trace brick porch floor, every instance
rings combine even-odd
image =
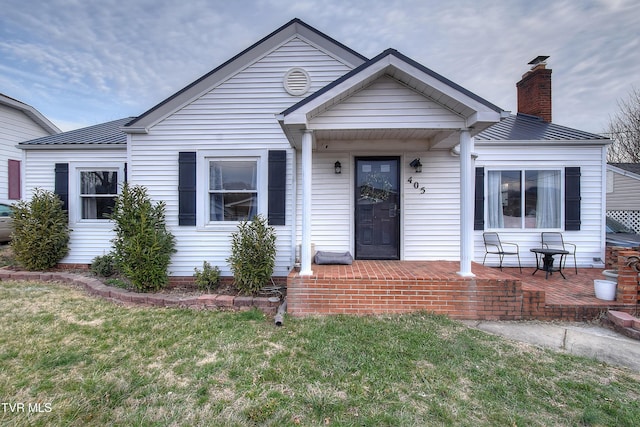
[[[288,277],[288,297],[289,311],[295,315],[334,313],[349,313],[353,314],[406,312],[423,309],[463,319],[492,319],[515,320],[526,319],[583,321],[593,319],[610,309],[632,312],[637,309],[637,305],[622,304],[616,301],[605,301],[595,298],[593,279],[604,279],[600,269],[579,268],[577,275],[572,267],[564,269],[565,279],[557,272],[545,279],[545,271],[539,271],[532,275],[534,268],[524,267],[521,274],[517,268],[506,268],[502,270],[473,263],[472,270],[475,278],[464,278],[456,274],[460,263],[444,261],[354,261],[352,265],[313,265],[313,276],[301,277],[294,272]]]

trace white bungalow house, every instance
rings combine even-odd
[[[70,251],[63,263],[84,264],[109,251],[113,225],[105,217],[122,182],[145,186],[153,199],[167,202],[167,222],[178,243],[169,271],[173,277],[190,277],[205,259],[230,276],[227,260],[231,236],[240,221],[262,213],[277,230],[276,276],[285,276],[300,262],[300,275],[313,275],[312,249],[350,253],[357,259],[456,261],[458,276],[472,276],[471,261],[483,261],[483,230],[496,230],[508,241],[520,243],[523,262],[533,266],[536,258],[525,248],[539,246],[541,230],[562,231],[566,240],[578,244],[577,264],[588,267],[604,257],[604,212],[607,138],[550,123],[551,101],[550,72],[541,61],[520,83],[523,102],[515,116],[390,48],[370,60],[296,18],[139,116],[21,143],[26,164],[25,195],[37,186],[57,191],[66,202],[72,230]],[[526,81],[548,80],[547,92],[533,93]]]
[[[58,128],[37,110],[31,106],[8,96],[0,93],[0,203],[10,203],[21,198],[22,194],[22,151],[17,147],[18,143],[40,137],[57,134],[61,132]]]

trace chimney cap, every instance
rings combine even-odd
[[[538,56],[532,60],[528,63],[528,65],[532,65],[534,66],[543,63],[545,63],[546,59],[550,58],[548,57],[550,56]]]

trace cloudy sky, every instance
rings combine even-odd
[[[516,112],[516,83],[528,68],[527,62],[539,55],[549,55],[548,65],[553,71],[553,122],[594,133],[604,132],[610,117],[618,111],[618,101],[626,98],[633,87],[640,88],[640,1],[631,0],[291,0],[0,0],[0,92],[35,107],[64,131],[130,116],[139,115],[295,17],[370,58],[391,47],[504,109]]]

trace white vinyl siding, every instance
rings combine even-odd
[[[632,176],[627,176],[614,172],[609,172],[608,176],[611,176],[612,192],[607,192],[606,199],[606,210],[640,210],[640,180]],[[609,179],[607,183],[609,185]]]
[[[460,255],[460,163],[458,157],[453,157],[447,149],[420,153],[410,152],[405,156],[403,165],[404,169],[404,234],[405,260],[458,260]],[[417,173],[408,165],[415,157],[419,157],[423,166],[421,173]],[[407,182],[412,176],[412,183]],[[420,191],[424,186],[425,192]]]
[[[459,253],[459,163],[457,158],[451,156],[449,151],[439,150],[424,152],[414,150],[420,143],[411,144],[406,150],[388,151],[389,146],[401,146],[398,140],[373,141],[357,146],[355,150],[346,152],[313,152],[312,223],[312,241],[316,250],[333,251],[349,251],[354,255],[354,173],[353,166],[355,157],[366,156],[400,156],[401,202],[400,210],[401,220],[401,260],[458,260]],[[417,174],[408,164],[416,157],[420,157],[424,170]],[[335,174],[334,166],[335,161],[341,161],[342,174]],[[298,236],[302,235],[300,217],[297,222]],[[298,204],[301,199],[301,189],[298,185]],[[341,143],[332,140],[331,145],[339,147]],[[299,203],[297,211],[302,211]],[[413,186],[417,181],[418,189]],[[410,184],[409,177],[413,178]],[[298,180],[301,173],[299,169]]]
[[[101,220],[74,221],[80,211],[78,192],[72,189],[76,180],[74,176],[78,167],[93,165],[96,169],[108,165],[112,169],[118,168],[119,178],[121,182],[127,153],[124,149],[116,150],[107,149],[93,150],[70,150],[54,149],[52,150],[31,150],[25,151],[25,161],[29,168],[24,178],[23,197],[28,200],[32,197],[34,188],[38,187],[52,192],[54,191],[55,177],[55,163],[69,163],[69,206],[71,215],[69,253],[62,261],[63,263],[80,264],[90,264],[94,257],[105,254],[111,251],[113,234],[113,222]]]
[[[23,112],[4,105],[0,105],[0,201],[4,202],[8,202],[8,159],[21,161],[22,157],[22,151],[16,147],[17,143],[49,135],[50,134],[33,121]],[[24,197],[24,187],[22,191]]]
[[[504,146],[480,144],[476,141],[476,151],[479,155],[475,166],[485,167],[485,189],[487,170],[503,170],[516,168],[529,169],[561,169],[564,176],[565,167],[580,167],[581,199],[581,225],[579,231],[563,231],[564,240],[577,245],[577,265],[590,266],[596,264],[594,258],[604,259],[604,246],[602,226],[604,213],[603,186],[605,179],[602,161],[604,148],[596,146],[562,145],[527,145],[509,146],[506,141]],[[523,265],[535,265],[535,256],[528,249],[540,246],[540,230],[532,229],[504,229],[499,231],[502,240],[519,244]],[[475,240],[475,260],[481,262],[485,252],[482,237],[482,231],[476,231]],[[564,210],[564,198],[561,204]],[[485,198],[485,212],[486,214],[486,196]],[[485,214],[485,228],[487,226]],[[563,230],[565,224],[561,224]]]
[[[325,129],[405,129],[431,127],[437,129],[457,129],[465,127],[465,120],[441,105],[406,87],[390,77],[381,77],[370,85],[337,105],[310,120],[310,128],[318,130]]]
[[[278,114],[303,98],[288,95],[283,85],[283,77],[293,67],[301,67],[310,75],[311,87],[307,96],[348,72],[350,67],[298,37],[294,37],[188,104],[152,127],[147,135],[131,135],[130,156],[131,166],[129,176],[130,182],[146,186],[152,198],[166,201],[167,224],[177,240],[177,250],[172,259],[170,274],[177,276],[191,276],[195,267],[200,268],[204,260],[219,267],[223,275],[232,275],[226,260],[229,256],[230,236],[237,228],[237,223],[222,223],[208,228],[178,226],[178,151],[206,151],[211,156],[217,150],[231,150],[239,157],[258,150],[287,150],[287,211],[286,226],[276,226],[277,239],[276,276],[285,276],[293,266],[293,208],[294,200],[293,173],[294,153],[276,118]],[[197,198],[207,194],[206,183],[198,178]],[[261,177],[266,183],[266,166]]]

